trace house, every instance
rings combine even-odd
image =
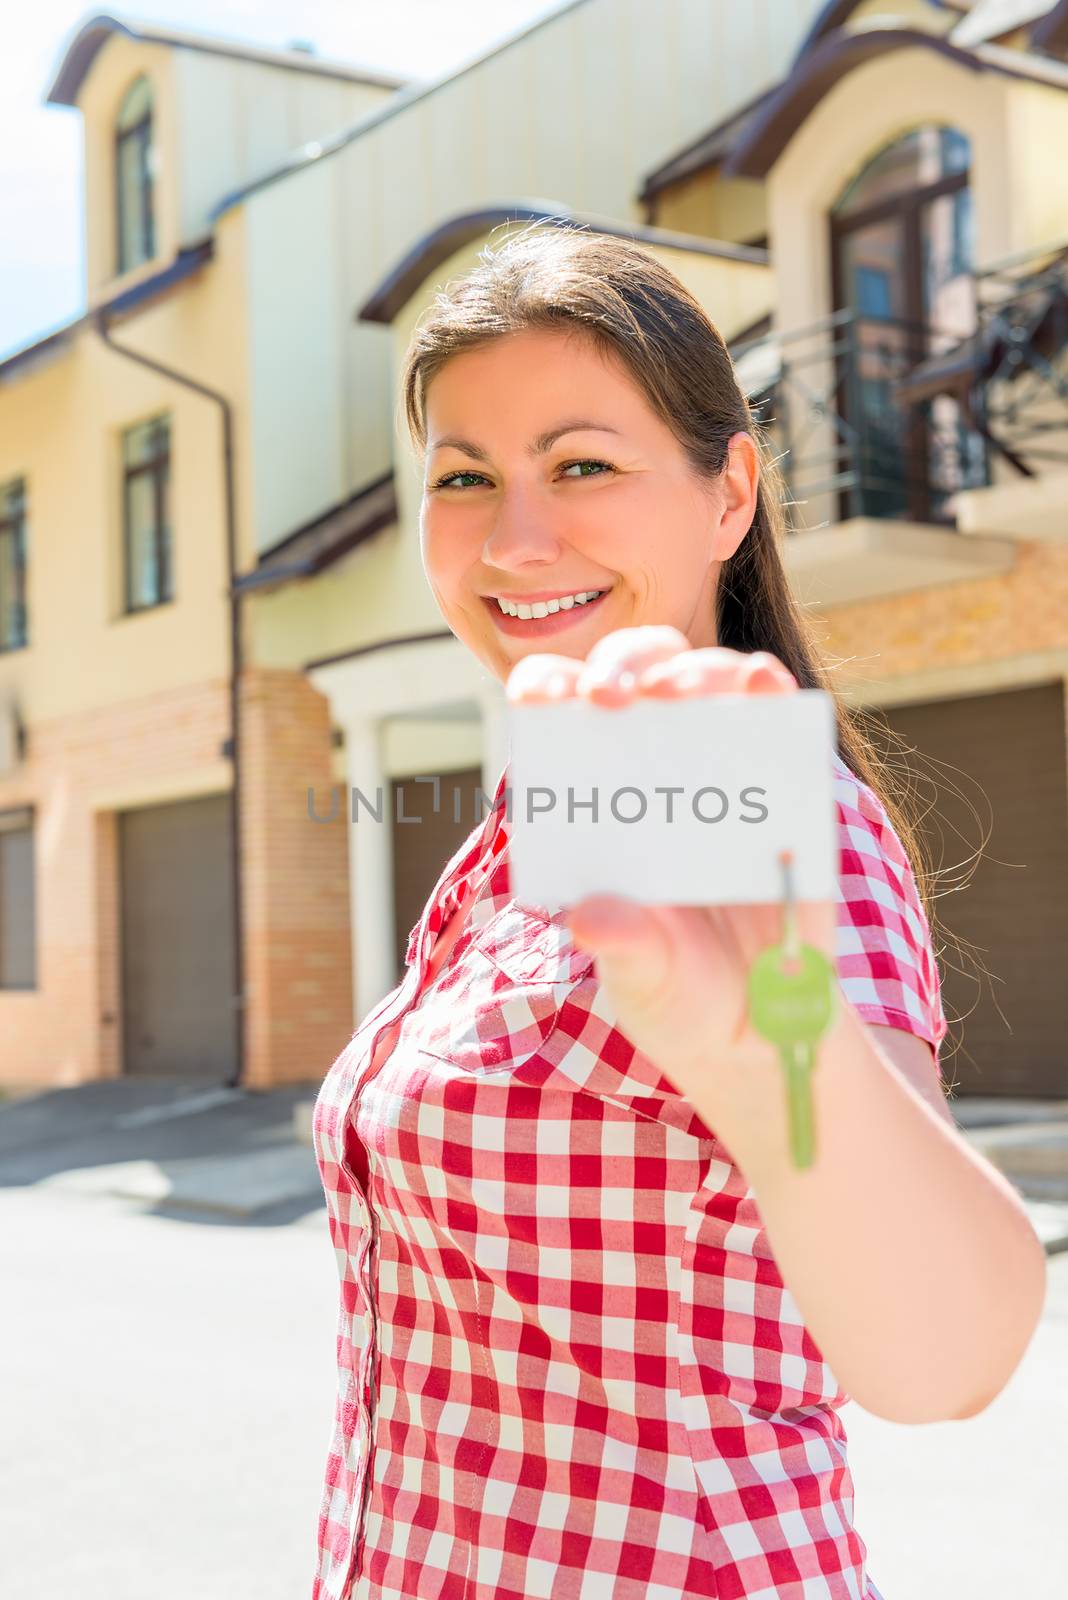
[[[473,825],[427,805],[433,777],[469,798],[493,786],[505,759],[502,693],[445,628],[420,570],[417,529],[421,482],[395,418],[396,379],[413,326],[440,283],[466,269],[501,225],[553,216],[638,240],[690,286],[730,343],[739,375],[784,456],[795,522],[784,555],[849,702],[934,764],[926,825],[951,884],[964,877],[990,811],[995,829],[966,893],[937,899],[958,1091],[1063,1096],[1068,942],[1068,537],[1068,205],[1058,184],[1058,147],[1068,132],[1068,4],[898,2],[890,18],[877,5],[764,0],[759,28],[738,8],[665,0],[651,29],[628,0],[570,0],[457,71],[429,84],[399,84],[295,50],[274,55],[96,16],[70,42],[49,95],[85,117],[89,280],[87,315],[0,363],[0,605],[0,1079],[54,1083],[134,1073],[224,1078],[254,1087],[319,1079],[354,1024],[394,983],[408,933],[443,862]],[[354,791],[384,798],[381,821],[347,815]],[[974,954],[992,975],[976,992]]]
[[[471,255],[481,231],[512,215],[602,215],[664,247],[710,296],[729,292],[738,330],[765,309],[766,255],[640,229],[639,178],[706,123],[781,75],[814,10],[810,0],[767,0],[768,30],[733,28],[725,41],[700,0],[669,5],[653,31],[619,0],[569,0],[459,70],[428,84],[406,84],[299,49],[273,53],[97,14],[66,44],[47,100],[79,109],[86,135],[86,313],[0,362],[0,1081],[47,1086],[121,1075],[174,1076],[264,1086],[317,1080],[367,1008],[393,983],[407,933],[442,862],[473,824],[445,815],[395,837],[396,796],[416,816],[427,775],[449,775],[469,792],[496,782],[503,760],[502,688],[472,666],[440,618],[422,577],[415,535],[419,482],[394,433],[391,385],[402,314],[357,320],[357,311],[387,282],[395,299],[409,253],[425,264],[428,235],[451,260]],[[379,822],[346,819],[349,781],[388,800]]]
[[[1068,668],[1068,203],[1058,155],[1068,131],[1068,6],[984,0],[974,5],[895,4],[891,18],[877,4],[825,4],[780,83],[651,171],[641,192],[651,226],[698,230],[707,217],[720,238],[767,239],[773,275],[773,314],[731,352],[783,455],[796,522],[787,557],[796,588],[811,608],[845,700],[863,710],[888,759],[912,774],[918,820],[940,874],[934,903],[952,1062],[946,1073],[960,1094],[1068,1096],[1068,802],[1065,685]]]

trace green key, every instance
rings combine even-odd
[[[810,1167],[815,1157],[815,1134],[810,1075],[816,1064],[814,1046],[835,1017],[836,968],[816,946],[799,943],[790,871],[790,856],[784,852],[782,862],[787,883],[784,912],[785,930],[783,942],[762,951],[752,963],[748,977],[749,1018],[753,1029],[779,1048],[786,1078],[791,1155],[796,1168]]]

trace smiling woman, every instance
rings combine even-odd
[[[801,686],[835,693],[804,612],[791,592],[779,552],[786,533],[783,481],[736,379],[727,347],[701,306],[655,258],[625,241],[573,227],[530,225],[436,299],[415,329],[402,378],[403,409],[425,471],[420,526],[424,569],[442,613],[457,636],[501,679],[541,639],[554,653],[584,659],[596,638],[615,628],[651,622],[677,626],[694,648],[717,646],[775,657]],[[908,782],[898,783],[863,732],[861,716],[837,704],[837,745],[851,772],[877,792],[913,866],[925,913],[934,925],[923,845],[908,816]],[[579,593],[600,595],[581,607]]]
[[[442,612],[459,638],[499,676],[516,662],[530,641],[552,638],[554,651],[583,658],[595,638],[611,628],[667,621],[679,627],[695,646],[715,644],[714,596],[719,565],[735,548],[751,522],[757,471],[755,444],[744,434],[736,442],[737,462],[708,485],[695,474],[675,433],[648,405],[622,362],[575,328],[522,330],[455,354],[427,386],[427,472],[421,524],[424,566]],[[565,397],[571,403],[566,415],[545,430],[542,419],[561,411]],[[479,417],[478,442],[463,419]],[[584,446],[599,454],[576,459]],[[477,472],[463,463],[478,460]]]
[[[819,947],[842,1002],[814,1079],[819,1156],[799,1173],[787,1161],[779,1062],[745,1010],[745,971],[779,933],[777,907],[646,906],[598,895],[554,915],[512,894],[507,766],[488,816],[446,865],[408,942],[406,979],[366,1018],[323,1081],[312,1122],[341,1280],[337,1408],[321,1508],[315,1600],[576,1595],[598,1599],[880,1600],[856,1529],[841,1409],[848,1397],[901,1422],[971,1416],[1008,1381],[1042,1308],[1043,1253],[1015,1196],[966,1147],[943,1108],[937,1056],[946,1028],[930,928],[906,847],[873,781],[877,767],[852,716],[837,702],[838,899],[798,907],[802,939]],[[420,538],[425,573],[451,630],[517,700],[583,696],[609,710],[643,697],[832,691],[781,566],[782,489],[719,335],[702,308],[656,260],[628,242],[550,223],[518,233],[442,292],[416,329],[403,377],[406,414],[425,469]]]

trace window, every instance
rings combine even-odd
[[[854,271],[854,287],[858,312],[863,316],[888,320],[893,316],[893,308],[889,272],[858,261]]]
[[[147,78],[139,77],[129,88],[121,104],[116,124],[115,155],[115,177],[117,244],[117,272],[123,273],[155,256],[155,237],[153,183],[154,159],[152,109],[152,92]]]
[[[127,612],[144,609],[173,599],[170,516],[169,512],[170,450],[170,418],[162,415],[135,426],[123,433],[123,510],[125,569],[125,608]]]
[[[834,205],[833,210],[838,217],[872,209],[898,196],[911,196],[918,190],[939,185],[952,178],[968,174],[970,163],[971,143],[964,133],[952,127],[928,124],[911,131],[883,148],[865,164]]]
[[[36,987],[36,950],[33,830],[32,809],[24,807],[16,810],[0,811],[0,989],[31,989]]]
[[[906,517],[925,522],[952,520],[950,490],[987,481],[984,466],[977,480],[963,484],[955,464],[967,459],[972,473],[986,460],[981,440],[957,447],[965,425],[957,400],[940,396],[939,407],[947,416],[936,427],[931,409],[893,398],[891,384],[971,336],[976,328],[976,298],[972,264],[974,222],[970,186],[970,141],[960,129],[924,123],[872,154],[845,188],[830,214],[834,310],[850,314],[837,366],[849,486],[843,493],[840,514]]]
[[[28,625],[26,595],[26,544],[25,483],[22,478],[0,486],[0,650],[12,650],[28,644]]]

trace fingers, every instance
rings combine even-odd
[[[535,653],[521,659],[512,670],[506,683],[506,698],[513,703],[543,703],[572,698],[576,692],[576,685],[583,663],[568,657],[547,653]]]
[[[797,681],[787,667],[773,654],[763,651],[748,653],[744,658],[742,692],[773,693],[789,692],[798,689]]]
[[[648,625],[614,630],[594,643],[585,661],[549,653],[534,653],[521,659],[510,672],[505,695],[511,703],[553,702],[582,695],[602,706],[625,706],[640,697],[667,698],[716,693],[782,693],[797,690],[797,681],[782,662],[768,651],[742,652],[726,647],[691,648],[683,632],[669,625]]]
[[[785,666],[770,652],[743,653],[724,647],[707,647],[654,663],[643,671],[638,678],[637,689],[644,697],[675,698],[697,694],[724,693],[780,693],[798,689],[797,682]]]
[[[633,628],[615,630],[596,641],[589,653],[577,684],[578,692],[587,696],[594,703],[607,706],[626,704],[636,698],[638,677],[647,667],[691,651],[688,641],[680,630],[668,625],[645,625]]]

